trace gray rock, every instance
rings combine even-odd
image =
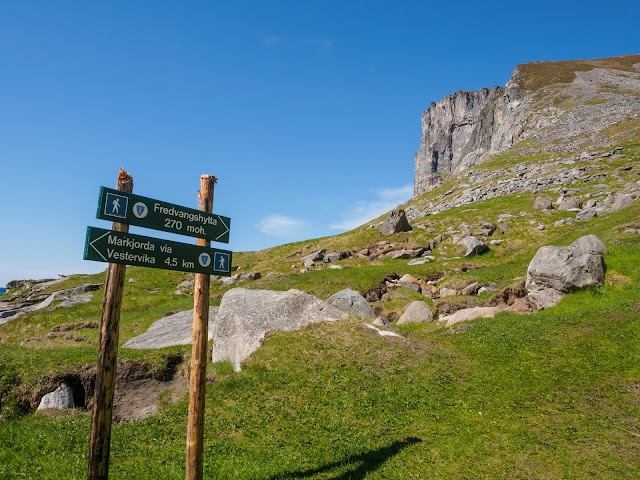
[[[406,264],[409,265],[420,265],[428,263],[430,260],[429,258],[425,257],[421,258],[416,258],[411,260]]]
[[[151,325],[147,331],[142,334],[132,338],[123,345],[124,348],[141,349],[154,349],[172,346],[192,344],[192,330],[194,309],[173,314],[156,321]],[[210,307],[208,327],[210,340],[212,338],[211,331],[214,322],[218,311],[218,307]]]
[[[390,327],[393,325],[386,318],[382,317],[377,317],[372,323],[373,325],[381,327]]]
[[[345,254],[344,254],[340,252],[334,252],[324,255],[323,261],[326,263],[331,263],[336,262],[345,258]]]
[[[427,303],[422,301],[414,301],[410,303],[405,311],[399,319],[397,323],[398,325],[402,325],[412,323],[420,323],[431,322],[433,319],[433,313]]]
[[[582,203],[580,199],[573,197],[565,198],[560,202],[558,206],[558,210],[565,211],[579,210],[582,206]]]
[[[411,231],[412,229],[407,219],[405,211],[402,209],[393,209],[388,215],[380,229],[380,235],[389,235],[401,232]]]
[[[477,282],[473,282],[462,289],[461,293],[464,295],[468,296],[476,294],[479,288],[480,288],[480,284]]]
[[[529,298],[539,309],[550,307],[558,303],[564,294],[588,286],[601,286],[604,281],[604,261],[602,253],[605,247],[595,236],[591,235],[578,239],[568,247],[555,247],[549,246],[541,247],[532,260],[528,267],[526,284]]]
[[[354,315],[362,319],[369,319],[375,317],[375,313],[364,297],[360,293],[350,289],[344,289],[331,296],[327,301],[328,304],[332,305],[341,311],[350,315]]]
[[[195,282],[194,278],[189,280],[186,280],[180,283],[177,287],[179,289],[193,289]]]
[[[439,318],[439,322],[444,322],[446,326],[451,326],[464,321],[468,321],[480,318],[493,318],[498,313],[502,311],[502,307],[476,307],[459,310],[450,315],[443,316]]]
[[[610,208],[610,211],[616,211],[629,206],[633,203],[634,199],[632,195],[627,194],[623,193],[618,193],[615,198]]]
[[[488,247],[485,243],[478,239],[472,236],[468,236],[460,240],[459,244],[460,244],[466,247],[466,251],[464,255],[467,257],[480,254],[486,251]]]
[[[444,287],[440,288],[439,293],[440,298],[444,298],[446,297],[459,295],[456,289],[449,288],[447,287]]]
[[[323,260],[326,252],[326,250],[322,249],[323,250],[316,251],[310,254],[303,257],[302,258],[303,265],[307,268],[311,268],[314,264],[314,262]]]
[[[75,406],[73,398],[73,392],[71,388],[64,383],[62,383],[59,388],[54,391],[43,396],[37,409],[37,410],[50,409],[65,410],[74,408]]]
[[[288,331],[297,329],[307,324],[324,321],[333,321],[348,317],[345,313],[307,293],[297,290],[283,292],[234,288],[224,294],[212,331],[214,345],[212,361],[230,361],[234,366],[235,371],[240,371],[242,362],[260,347],[261,342],[268,331],[279,330]]]
[[[233,285],[238,282],[243,281],[252,280],[256,280],[261,278],[261,274],[257,271],[252,271],[254,272],[240,273],[236,274],[230,277],[225,278],[222,282],[222,286],[229,286]]]
[[[75,295],[64,299],[58,306],[58,308],[68,308],[78,304],[86,303],[90,302],[92,298],[92,294],[84,294],[82,295]]]
[[[592,219],[598,216],[598,212],[597,212],[596,208],[586,208],[578,213],[576,216],[576,220],[579,221],[587,221]]]
[[[600,255],[604,255],[607,251],[606,247],[599,239],[596,235],[591,234],[579,238],[570,244],[568,248],[577,250],[582,253],[588,253]]]
[[[553,204],[552,200],[547,197],[539,196],[535,199],[533,207],[535,209],[544,210],[548,210],[553,208]]]

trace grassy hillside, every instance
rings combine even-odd
[[[461,288],[474,282],[496,284],[497,292],[432,300],[410,289],[399,288],[371,306],[390,319],[396,319],[413,299],[426,300],[437,312],[446,302],[460,305],[484,303],[506,288],[520,284],[537,249],[544,245],[566,245],[586,234],[596,234],[607,247],[605,285],[569,295],[556,307],[529,315],[508,313],[449,328],[434,323],[391,327],[401,338],[381,337],[356,319],[310,326],[300,331],[270,334],[263,346],[244,363],[242,373],[234,373],[230,364],[209,364],[204,453],[206,479],[396,479],[467,478],[471,479],[640,478],[640,234],[640,199],[627,208],[563,226],[556,221],[575,217],[575,212],[534,210],[533,203],[538,193],[557,199],[559,193],[551,188],[535,193],[515,193],[469,204],[412,220],[415,230],[382,238],[374,227],[380,219],[341,235],[284,245],[262,251],[233,254],[237,272],[260,271],[263,278],[234,286],[280,290],[298,288],[324,299],[346,287],[365,293],[381,285],[388,275],[409,273],[421,279],[437,279],[436,286]],[[65,379],[85,377],[96,364],[102,289],[88,303],[67,308],[52,306],[0,325],[0,479],[84,479],[87,465],[90,412],[86,409],[57,415],[32,413],[40,397]],[[575,196],[599,201],[640,181],[640,124],[636,118],[610,127],[604,134],[619,150],[586,144],[593,157],[567,164],[573,154],[541,149],[532,138],[472,169],[480,176],[485,172],[502,172],[479,183],[484,189],[510,177],[509,169],[523,163],[544,165],[544,175],[554,175],[564,168],[582,168],[593,180],[564,185]],[[187,408],[186,393],[164,395],[158,416],[113,426],[110,471],[113,479],[183,479]],[[167,314],[192,308],[193,296],[176,293],[179,284],[191,277],[185,273],[128,267],[119,337],[121,345]],[[529,90],[572,80],[572,72],[604,65],[623,70],[640,59],[614,59],[524,66]],[[189,346],[147,351],[119,349],[120,367],[141,366],[148,376],[161,379],[174,370],[176,359],[189,358]],[[384,240],[400,248],[424,247],[443,234],[445,238],[434,248],[435,262],[411,266],[401,259],[368,260],[355,254]],[[465,230],[476,232],[485,221],[496,224],[501,215],[509,229],[487,238],[504,241],[481,256],[466,258],[451,237]],[[416,213],[462,194],[470,173],[448,176],[440,186],[403,206]],[[302,257],[319,249],[352,254],[332,270],[326,263],[303,269]],[[104,281],[104,274],[72,276],[42,293]],[[228,288],[213,280],[211,302],[217,305]],[[188,366],[177,368],[183,376]]]

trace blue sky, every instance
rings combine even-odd
[[[62,0],[0,3],[0,255],[0,286],[15,278],[37,278],[103,270],[105,265],[82,260],[86,225],[110,227],[95,217],[99,186],[114,186],[120,166],[134,175],[134,193],[195,208],[200,174],[218,176],[213,211],[232,218],[230,250],[243,251],[343,232],[385,212],[412,195],[413,156],[420,140],[420,116],[430,103],[458,90],[470,90],[505,84],[517,63],[622,55],[640,52],[637,2],[542,2],[519,4],[515,2],[339,1],[145,1],[75,2]],[[188,239],[132,228],[132,232],[184,241]]]

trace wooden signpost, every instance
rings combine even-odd
[[[229,243],[230,218],[212,214],[215,176],[201,175],[197,210],[132,194],[133,182],[131,175],[121,169],[115,190],[101,187],[97,218],[114,220],[112,231],[88,226],[84,259],[109,263],[102,309],[97,373],[91,425],[90,446],[87,479],[92,480],[108,480],[110,440],[116,372],[120,314],[126,265],[134,265],[183,271],[195,273],[192,356],[190,372],[189,406],[186,445],[186,480],[199,480],[203,479],[203,449],[210,279],[211,275],[231,276],[232,251],[210,248],[211,240]],[[127,233],[130,224],[197,237],[197,246]]]

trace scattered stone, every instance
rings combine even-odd
[[[500,232],[503,234],[504,234],[510,231],[510,230],[509,226],[504,224],[500,224],[499,227]]]
[[[258,349],[267,332],[275,330],[291,331],[311,323],[336,320],[346,318],[346,314],[335,307],[307,293],[294,289],[284,292],[264,290],[252,290],[241,288],[234,288],[225,293],[222,299],[216,320],[211,330],[214,343],[212,358],[214,362],[229,360],[234,366],[235,372],[240,371],[242,362]]]
[[[412,301],[397,322],[398,325],[402,325],[412,323],[418,323],[431,322],[433,319],[433,313],[427,303],[422,301]]]
[[[618,193],[615,198],[610,208],[610,211],[616,211],[629,206],[633,203],[634,199],[633,195],[622,193]]]
[[[306,268],[310,268],[314,266],[314,262],[318,261],[322,261],[326,252],[326,250],[322,249],[323,250],[316,251],[310,254],[305,256],[301,259],[303,263]]]
[[[180,283],[177,287],[179,289],[185,289],[189,290],[193,289],[195,282],[194,278],[189,280],[186,280]]]
[[[326,263],[333,263],[343,259],[346,258],[346,254],[339,252],[333,252],[325,255],[324,256],[323,261]]]
[[[407,219],[405,211],[402,209],[393,209],[389,214],[385,220],[380,230],[380,235],[389,235],[401,232],[411,231],[412,229]]]
[[[501,245],[504,241],[503,239],[495,239],[497,240],[492,240],[490,241],[490,245],[495,246]]]
[[[68,308],[73,306],[73,305],[90,302],[92,298],[92,294],[85,294],[83,295],[77,295],[66,298],[56,307],[59,308]]]
[[[459,295],[456,289],[446,287],[442,287],[441,289],[440,287],[439,294],[440,298],[444,298],[446,297]]]
[[[477,292],[481,285],[477,282],[473,282],[462,289],[461,294],[464,295],[468,296],[473,295]]]
[[[383,327],[390,327],[393,325],[384,317],[377,317],[372,323],[373,325]]]
[[[233,285],[238,282],[242,281],[251,280],[256,280],[261,278],[260,272],[256,271],[245,273],[239,273],[234,275],[230,277],[225,278],[222,282],[222,286],[224,287]]]
[[[488,246],[483,242],[473,236],[468,236],[460,240],[460,244],[466,247],[466,251],[464,255],[466,257],[478,255],[488,250]]]
[[[445,326],[451,326],[460,322],[472,320],[479,318],[493,318],[495,315],[503,310],[501,307],[494,306],[496,307],[476,307],[463,309],[459,310],[452,314],[444,316],[439,318],[439,321],[445,323]]]
[[[534,209],[543,210],[549,210],[553,208],[553,203],[551,199],[547,197],[539,196],[535,199],[533,207]]]
[[[424,257],[420,258],[415,258],[411,260],[406,264],[411,266],[415,265],[420,265],[428,263],[428,262],[432,260],[428,257]]]
[[[580,199],[573,197],[565,198],[560,201],[558,206],[558,210],[567,211],[578,210],[582,208],[582,203]]]
[[[351,315],[355,315],[362,319],[375,318],[375,313],[364,297],[360,293],[350,289],[344,289],[331,296],[327,301],[328,304],[332,305],[341,311]]]
[[[594,208],[586,208],[577,214],[575,219],[578,221],[587,221],[597,217],[597,210]]]
[[[64,383],[62,383],[59,388],[54,391],[43,396],[37,409],[38,410],[49,409],[64,410],[73,409],[75,406],[73,398],[73,392],[71,388]]]

